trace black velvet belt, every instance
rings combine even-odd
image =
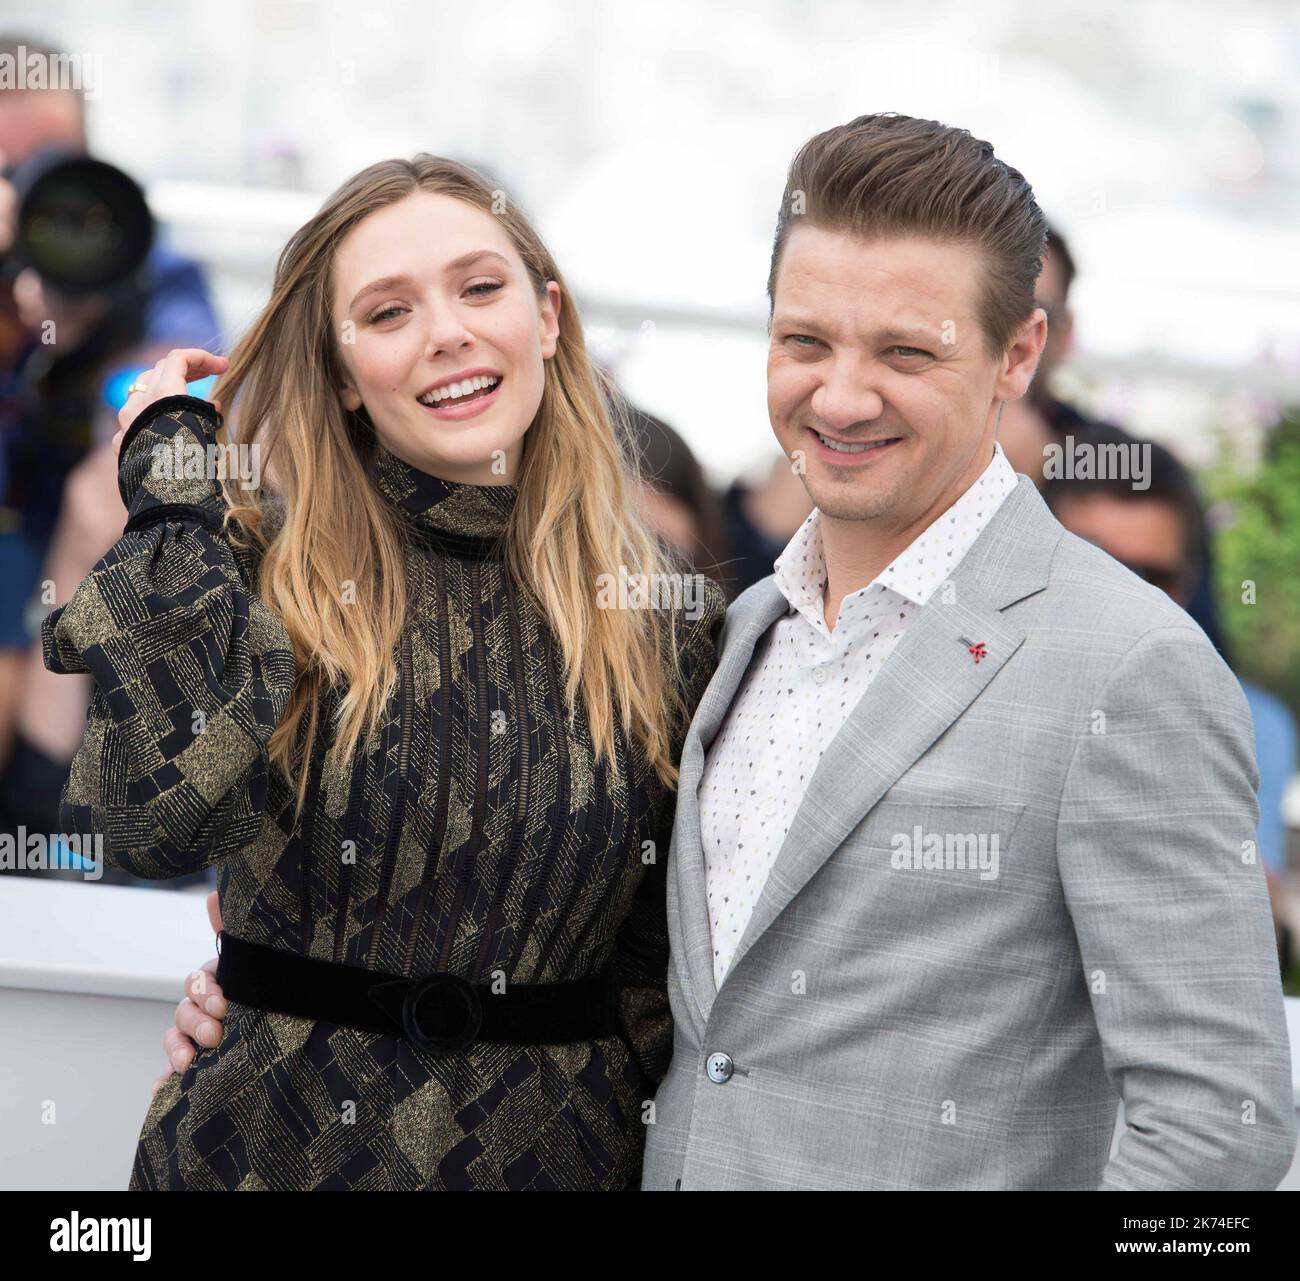
[[[441,973],[412,978],[307,957],[243,940],[223,930],[217,937],[219,958],[216,977],[227,999],[273,1011],[405,1038],[435,1053],[456,1053],[476,1042],[519,1044],[560,1044],[609,1036],[618,1032],[617,991],[609,971],[584,979],[542,984],[508,983],[498,992],[489,984],[475,986],[457,975]]]

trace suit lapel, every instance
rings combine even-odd
[[[1024,634],[984,602],[966,600],[970,587],[950,605],[938,604],[938,596],[921,609],[824,754],[811,779],[732,960],[730,970],[733,974],[747,951],[887,791],[947,729],[993,679],[1024,640]],[[986,647],[978,663],[968,647],[974,642]]]
[[[684,742],[681,756],[673,841],[673,863],[668,880],[668,912],[672,956],[684,991],[691,995],[700,1014],[704,1019],[715,995],[711,930],[707,905],[707,891],[698,799],[707,748],[714,738],[746,672],[757,642],[789,607],[772,577],[757,584],[747,599],[732,606],[725,629],[719,665],[700,702]]]
[[[826,751],[812,777],[730,966],[732,975],[745,954],[878,801],[980,694],[1025,640],[1024,632],[1002,611],[1046,586],[1051,559],[1063,531],[1029,480],[1023,476],[948,581],[915,616],[897,646]],[[753,604],[729,623],[720,665],[704,696],[683,747],[674,840],[675,864],[669,887],[673,955],[680,981],[705,1021],[716,997],[698,798],[706,752],[738,690],[758,642],[789,606],[771,577],[754,588]],[[978,663],[969,648],[973,643],[984,647]]]
[[[1061,530],[1030,480],[1023,476],[947,582],[916,615],[897,646],[822,757],[793,820],[729,968],[733,974],[745,954],[880,799],[985,689],[1025,640],[1025,632],[1002,611],[1044,587]],[[978,663],[969,646],[983,645]]]

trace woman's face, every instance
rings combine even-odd
[[[383,446],[416,468],[450,481],[486,485],[517,484],[524,435],[538,411],[544,389],[544,361],[556,352],[561,295],[558,283],[548,281],[546,298],[537,297],[518,252],[495,217],[454,197],[420,191],[368,215],[341,240],[334,259],[332,310],[347,382],[340,392],[343,405],[353,411],[364,405]]]

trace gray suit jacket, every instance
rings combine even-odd
[[[1258,810],[1252,722],[1240,686],[1197,626],[1161,592],[1061,527],[1024,476],[948,581],[919,613],[817,766],[722,987],[715,990],[697,795],[704,758],[760,641],[788,606],[770,577],[745,592],[728,612],[720,663],[685,740],[667,880],[675,1051],[650,1124],[642,1185],[649,1189],[1223,1189],[1275,1187],[1296,1146],[1288,1042],[1265,876],[1253,853]],[[1116,1158],[1108,1159],[1120,1095],[1127,1120]],[[730,1078],[714,1080],[707,1067],[712,1054],[730,1056]]]

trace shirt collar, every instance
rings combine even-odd
[[[375,467],[378,488],[387,501],[410,523],[433,533],[487,540],[502,538],[506,532],[520,491],[516,485],[481,485],[445,480],[416,468],[377,442]]]
[[[995,442],[993,458],[974,483],[865,587],[845,598],[850,599],[879,586],[893,591],[917,605],[924,605],[971,547],[1007,496],[1017,487],[1017,477],[999,443]],[[793,608],[812,617],[822,616],[826,579],[819,509],[814,509],[773,565],[776,584]],[[937,554],[944,533],[943,524],[959,524],[964,531],[958,545],[948,547],[941,566]]]

